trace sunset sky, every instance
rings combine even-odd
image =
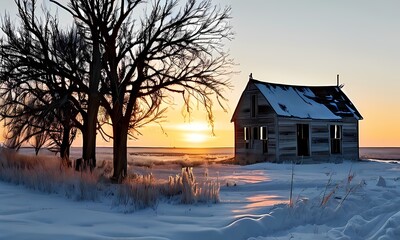
[[[233,147],[233,125],[230,121],[234,109],[251,73],[255,79],[278,83],[304,85],[336,85],[336,74],[340,74],[341,83],[345,84],[343,90],[356,106],[365,119],[360,122],[360,145],[365,147],[370,146],[400,146],[400,16],[397,12],[400,8],[400,1],[346,0],[327,1],[313,0],[294,1],[278,0],[253,0],[249,1],[237,0],[213,0],[222,6],[230,4],[232,8],[232,26],[236,35],[233,41],[227,43],[226,47],[238,65],[235,70],[240,72],[230,78],[235,89],[226,93],[229,107],[227,114],[217,107],[215,111],[215,136],[211,135],[211,130],[206,121],[206,115],[201,108],[194,112],[190,119],[183,117],[181,113],[182,103],[177,100],[175,105],[169,108],[166,120],[162,125],[164,132],[158,124],[151,125],[141,130],[143,135],[136,140],[129,140],[129,146],[202,147]],[[7,10],[13,12],[13,0],[3,0]],[[108,145],[102,141],[99,141],[99,145]]]
[[[138,146],[155,144],[165,146],[233,146],[233,124],[229,121],[251,72],[255,79],[279,83],[305,85],[336,85],[336,75],[340,73],[340,80],[345,86],[343,90],[356,106],[365,119],[360,122],[360,146],[400,146],[400,16],[398,12],[400,1],[349,1],[345,0],[333,1],[287,1],[277,0],[273,1],[257,0],[248,1],[236,0],[214,1],[232,6],[232,23],[236,35],[235,39],[226,46],[238,65],[239,74],[232,76],[233,91],[227,93],[230,109],[228,113],[220,111],[216,113],[216,136],[212,137],[209,130],[188,130],[178,127],[185,122],[179,114],[179,106],[168,117],[169,122],[164,124],[165,131],[170,135],[164,137],[160,131],[152,128],[144,129],[142,137],[137,141],[131,141],[132,145]],[[204,114],[199,110],[193,117],[194,126],[201,124],[206,127]],[[185,136],[192,133],[204,135],[204,142],[191,142]],[[159,138],[154,138],[153,132],[159,132]]]

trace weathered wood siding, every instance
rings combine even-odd
[[[277,123],[278,131],[278,140],[279,138],[278,147],[278,153],[277,155],[280,162],[285,161],[289,161],[296,160],[297,158],[297,134],[296,136],[297,128],[297,123],[290,119],[286,118],[278,118],[278,125]]]
[[[277,142],[276,131],[276,115],[275,113],[262,94],[253,85],[249,85],[244,93],[236,110],[235,123],[234,125],[235,129],[235,158],[239,163],[244,164],[267,161],[272,162],[276,162],[276,146]],[[253,138],[253,128],[257,128],[266,126],[268,130],[268,139],[267,143],[268,153],[263,153],[263,140]],[[246,148],[246,142],[244,138],[244,128],[246,127],[252,129],[251,138],[248,143],[249,148]],[[256,96],[256,111],[253,118],[251,111],[251,101],[252,96]]]
[[[359,142],[358,121],[354,121],[352,122],[344,122],[343,125],[342,130],[343,134],[342,139],[342,146],[343,158],[345,159],[358,160],[359,158]]]
[[[233,118],[235,131],[235,158],[239,163],[244,164],[266,161],[275,162],[293,161],[314,162],[337,162],[345,159],[354,160],[359,159],[359,131],[358,120],[351,118],[340,121],[319,120],[311,119],[301,119],[285,117],[278,117],[265,98],[254,84],[248,84],[238,104]],[[298,156],[297,141],[297,124],[309,124],[309,150],[310,156],[304,157]],[[250,129],[253,136],[253,128],[258,128],[262,126],[268,126],[268,153],[263,153],[263,141],[258,138],[256,139],[252,136],[248,141],[247,149],[246,145],[244,129],[246,127]],[[337,154],[331,154],[330,125],[338,125],[342,126],[341,152]],[[253,96],[255,96],[256,107],[252,108]]]
[[[358,121],[344,121],[346,122],[315,120],[306,120],[287,118],[279,118],[278,116],[277,121],[278,128],[277,159],[278,162],[288,161],[319,162],[336,162],[346,160],[357,160],[359,157],[358,151],[359,147],[358,126]],[[297,124],[309,124],[310,144],[310,156],[308,157],[297,156]],[[341,154],[332,154],[331,150],[330,125],[338,125],[342,126]]]
[[[313,121],[310,126],[311,130],[311,155],[314,161],[328,161],[330,157],[330,128],[329,130],[330,125],[329,122],[325,121]]]

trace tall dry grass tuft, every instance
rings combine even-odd
[[[332,198],[340,201],[335,209],[335,211],[338,211],[341,207],[350,194],[354,192],[359,188],[363,186],[364,181],[360,181],[360,183],[354,185],[352,183],[356,175],[352,170],[351,166],[350,169],[346,178],[333,185],[331,184],[332,180],[332,173],[329,174],[329,178],[324,190],[320,204],[320,208],[324,208]]]
[[[170,196],[181,194],[181,203],[186,204],[191,204],[199,202],[206,203],[219,203],[219,197],[220,187],[219,183],[211,180],[207,180],[201,184],[197,183],[195,177],[193,173],[193,168],[189,167],[183,167],[180,175],[176,175],[175,177],[171,177],[170,175],[168,183],[166,187],[165,195]]]
[[[218,183],[214,182],[206,182],[200,185],[202,186],[199,189],[198,187],[197,200],[198,202],[213,203],[217,203],[220,201],[219,194],[220,190],[220,186]]]
[[[160,196],[160,187],[159,185],[151,174],[131,177],[124,180],[122,184],[118,185],[117,188],[116,196],[113,203],[115,205],[122,205],[126,207],[127,211],[133,211],[144,208],[149,207],[156,207],[157,203]]]
[[[294,206],[293,197],[293,192],[294,176],[294,163],[292,160],[291,176],[290,188],[289,197],[289,207],[293,207]]]
[[[168,182],[165,187],[163,191],[162,191],[164,195],[170,197],[178,195],[182,193],[182,179],[180,175],[178,174],[175,176],[169,176]]]
[[[181,177],[182,185],[182,195],[181,202],[185,204],[191,204],[195,202],[196,200],[197,190],[197,186],[193,172],[193,169],[190,167],[185,167],[183,168],[182,169]]]
[[[323,193],[320,205],[320,207],[324,206],[336,190],[335,191],[331,191],[328,193],[327,194],[328,189],[331,185],[332,178],[333,174],[331,173],[329,173],[329,178],[327,184],[325,185],[325,189]]]

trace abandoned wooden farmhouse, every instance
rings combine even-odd
[[[321,161],[326,162],[330,161],[337,162],[344,159],[359,160],[359,121],[362,117],[350,100],[343,92],[340,86],[299,86],[278,84],[263,82],[250,78],[245,89],[240,98],[231,120],[234,124],[235,134],[235,158],[238,162],[244,164],[266,161],[273,162],[296,161],[310,162]]]

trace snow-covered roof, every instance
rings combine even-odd
[[[343,119],[345,117],[353,117],[358,120],[362,120],[362,117],[355,107],[338,86],[299,86],[278,84],[256,81],[258,80],[251,80],[270,104],[278,116],[291,117],[306,119],[339,120]]]

